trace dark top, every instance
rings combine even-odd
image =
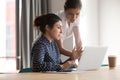
[[[43,34],[34,44],[31,52],[32,56],[31,54],[32,62],[32,70],[33,72],[48,71],[57,71],[61,70],[61,65],[60,67],[61,61],[61,57],[57,44],[56,45],[55,41],[49,42],[45,36]]]

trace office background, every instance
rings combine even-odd
[[[1,33],[0,36],[2,37],[0,41],[0,44],[3,44],[0,47],[1,52],[0,55],[0,60],[3,61],[7,61],[6,58],[15,59],[8,62],[12,63],[11,67],[14,68],[16,67],[16,63],[17,64],[17,68],[23,68],[30,67],[30,48],[31,50],[33,40],[37,37],[38,32],[34,29],[33,31],[33,21],[35,17],[46,13],[52,12],[56,13],[59,12],[64,9],[63,8],[65,0],[0,0],[0,16],[4,17],[0,19],[0,26],[1,24],[0,33]],[[120,63],[120,37],[120,30],[119,32],[120,25],[119,20],[120,22],[120,0],[82,0],[83,6],[82,10],[81,11],[81,23],[80,27],[81,35],[84,47],[85,46],[108,46],[109,48],[105,59],[103,63],[107,63],[107,55],[116,55],[118,58],[118,66]],[[75,44],[70,42],[74,42],[74,40],[71,36],[71,38],[66,40],[64,43],[65,48],[69,49],[70,51],[73,47],[74,45]],[[7,16],[5,15],[9,14],[9,16],[13,16],[11,18],[13,22],[7,21],[6,20]],[[8,6],[7,2],[13,4]],[[6,7],[8,7],[8,10],[6,10]],[[63,57],[63,61],[65,58],[66,57]],[[15,13],[10,13],[13,12]],[[12,27],[7,27],[10,26]],[[7,26],[6,24],[7,22]],[[11,47],[12,45],[12,49]]]

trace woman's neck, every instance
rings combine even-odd
[[[48,33],[45,33],[44,36],[50,41],[48,42],[52,42],[53,39],[50,37]]]
[[[70,27],[70,22],[68,22],[68,26]]]

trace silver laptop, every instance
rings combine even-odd
[[[84,51],[83,52],[80,60],[78,66],[77,71],[85,71],[92,70],[96,70],[100,68],[104,58],[107,51],[107,47],[85,47]]]
[[[76,63],[78,63],[78,67],[76,68],[71,68],[67,70],[60,71],[57,73],[62,73],[73,72],[77,72],[75,71],[79,72],[80,70],[80,72],[84,71],[88,71],[97,70],[101,67],[103,60],[107,51],[107,47],[85,47],[80,60],[80,61]],[[53,71],[52,73],[56,73],[56,71]],[[50,72],[51,74],[51,70]]]

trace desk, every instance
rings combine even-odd
[[[66,74],[60,74],[46,73],[23,73],[9,74],[0,74],[0,80],[120,80],[120,67],[117,67],[119,68],[109,70],[109,69],[108,67],[104,67],[99,70],[97,71],[89,71],[81,73]]]

